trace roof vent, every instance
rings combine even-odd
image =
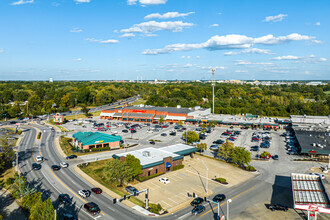
[[[143,151],[142,154],[144,157],[151,157],[151,153],[148,151]]]
[[[181,107],[181,105],[177,105],[177,108],[180,109]]]

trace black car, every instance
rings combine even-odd
[[[176,136],[176,132],[173,132],[169,133],[169,135],[174,136]]]
[[[199,137],[200,139],[205,140],[207,136],[204,134],[200,134]]]
[[[97,204],[93,203],[95,202],[90,202],[85,204],[84,203],[84,208],[93,215],[95,215],[99,214],[101,210],[100,209]]]
[[[164,137],[168,135],[166,133],[162,133],[161,136],[165,136]]]
[[[217,145],[211,145],[209,149],[214,151],[218,151],[219,150],[219,146]]]
[[[68,194],[60,194],[58,198],[58,201],[61,203],[68,204],[72,201],[71,200]]]
[[[215,195],[213,199],[211,199],[215,202],[219,202],[218,203],[226,199],[226,196],[223,194],[217,194],[216,197]]]
[[[131,129],[131,133],[136,133],[136,130],[133,129],[132,131]]]
[[[60,170],[62,168],[58,165],[52,165],[51,168],[55,171]]]
[[[67,156],[66,159],[73,159],[78,157],[75,155],[69,155],[71,156]]]
[[[278,210],[282,211],[286,211],[284,212],[288,211],[288,207],[280,204],[270,204],[268,208],[272,211]]]
[[[252,146],[250,149],[250,151],[259,151],[259,147],[257,146]]]
[[[95,187],[96,188],[92,188],[91,191],[97,194],[101,194],[102,192],[103,191],[99,188]]]
[[[37,163],[33,163],[32,166],[33,169],[36,170],[40,170],[42,166],[42,165]]]
[[[205,207],[201,205],[197,205],[199,206],[194,207],[192,211],[192,214],[195,215],[199,214],[205,210]]]
[[[199,197],[195,198],[190,204],[193,206],[195,206],[199,205],[204,201],[203,198]]]
[[[278,160],[279,158],[279,156],[278,155],[274,155],[271,157],[275,160]]]
[[[138,190],[134,187],[132,186],[128,186],[124,189],[129,193],[134,194],[135,191],[137,194]]]
[[[130,132],[126,129],[122,130],[123,133],[127,133]]]
[[[224,142],[224,141],[220,139],[215,141],[214,140],[213,144],[223,144]]]
[[[150,141],[150,144],[155,145],[155,141]]]

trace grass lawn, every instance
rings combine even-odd
[[[143,104],[148,100],[140,99],[132,103],[130,104],[132,105],[138,105]]]
[[[82,167],[81,170],[83,171],[95,180],[104,186],[117,194],[121,196],[125,195],[129,194],[125,191],[125,187],[117,187],[116,184],[109,183],[103,176],[103,169],[109,161],[114,159],[106,159],[108,160],[104,160],[92,162],[86,167]],[[140,200],[135,197],[131,197],[129,200],[135,204],[140,206],[142,207],[144,206],[144,202]]]
[[[65,116],[65,119],[69,120],[73,119],[77,119],[78,120],[80,118],[87,118],[85,114],[79,114],[75,115]],[[93,117],[98,116],[101,114],[101,111],[97,111],[95,112],[91,112],[91,113]]]
[[[13,167],[7,170],[2,174],[0,176],[0,186],[5,183],[6,179],[10,178],[14,178],[15,174],[15,167]]]

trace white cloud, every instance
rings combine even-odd
[[[197,59],[201,58],[199,57],[201,56],[196,56]]]
[[[185,17],[191,14],[194,14],[195,12],[182,13],[176,12],[169,12],[162,14],[162,15],[158,13],[156,13],[150,14],[144,17],[144,19],[148,20],[149,19],[167,19],[181,17]]]
[[[254,38],[243,35],[236,35],[236,34],[220,36],[216,35],[212,37],[208,40],[206,42],[194,44],[188,44],[180,43],[176,44],[168,45],[163,48],[159,49],[147,49],[141,53],[143,54],[150,55],[167,54],[172,53],[178,51],[189,51],[195,49],[205,49],[213,51],[214,50],[242,49],[246,49],[250,47],[255,44],[270,45],[274,45],[294,41],[311,40],[315,40],[315,37],[297,34],[296,33],[285,36],[274,37],[273,35],[268,35],[257,38]]]
[[[311,42],[318,44],[322,44],[323,42],[319,40],[312,40]]]
[[[237,70],[234,72],[239,73],[247,73],[249,71],[245,70]]]
[[[214,24],[210,25],[210,27],[218,27],[220,25],[218,24]]]
[[[79,28],[76,27],[72,29],[69,31],[73,33],[78,33],[83,32],[83,30]]]
[[[209,70],[213,69],[217,70],[221,70],[226,69],[222,66],[214,66],[216,67],[212,66],[198,66],[198,65],[195,67],[202,69],[209,69]]]
[[[322,24],[320,22],[316,22],[315,24],[316,26],[320,26]]]
[[[85,40],[92,42],[94,42],[106,44],[110,44],[119,43],[119,41],[114,39],[102,40],[100,40],[92,38],[86,38]]]
[[[125,38],[124,37],[128,38],[133,37],[136,35],[133,33],[124,33],[124,34],[119,37]]]
[[[187,64],[186,64],[182,67],[189,68],[187,67],[192,67],[193,65],[189,63]]]
[[[172,21],[164,22],[149,21],[147,22],[141,22],[143,23],[133,25],[131,28],[125,29],[120,30],[121,33],[138,33],[151,34],[154,32],[164,30],[168,31],[179,32],[183,30],[183,28],[187,28],[192,26],[195,24],[191,23],[186,23],[181,21],[177,21],[171,22]]]
[[[4,51],[1,47],[0,49],[0,53],[3,53]]]
[[[75,58],[77,59],[73,59],[73,61],[82,61],[82,58]]]
[[[262,21],[267,22],[271,22],[269,21],[274,22],[279,22],[283,20],[284,18],[288,16],[289,15],[284,14],[280,14],[275,16],[271,16],[265,17],[266,18]]]
[[[284,60],[292,60],[296,62],[311,63],[315,63],[326,62],[327,60],[327,59],[322,57],[320,58],[319,58],[312,54],[306,57],[301,57],[289,55],[285,56],[281,56],[273,58],[272,60],[279,60],[277,61]]]
[[[16,2],[14,2],[10,5],[20,5],[25,4],[34,3],[34,0],[20,0]]]
[[[249,53],[264,54],[274,54],[269,50],[263,49],[253,48],[249,48],[238,52],[230,51],[223,54],[226,55],[236,55]]]
[[[142,5],[153,5],[164,4],[168,1],[166,0],[127,0],[127,4],[130,5],[134,5],[138,2]]]
[[[73,0],[77,3],[89,3],[91,1],[89,0]]]
[[[263,66],[267,65],[271,66],[275,64],[274,63],[268,62],[254,62],[243,60],[236,60],[238,61],[234,61],[236,62],[235,65],[265,65]]]

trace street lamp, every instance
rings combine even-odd
[[[212,87],[212,98],[213,112],[213,116],[214,114],[214,96],[215,98],[214,93],[215,82],[214,79],[215,69],[212,69],[212,85],[211,83]]]
[[[206,169],[206,195],[208,192],[208,168],[203,160],[199,160],[202,162]],[[197,158],[198,160],[200,159],[198,158]]]
[[[233,202],[231,201],[233,200],[229,199],[227,201],[227,218],[225,219],[229,220],[229,203]]]

